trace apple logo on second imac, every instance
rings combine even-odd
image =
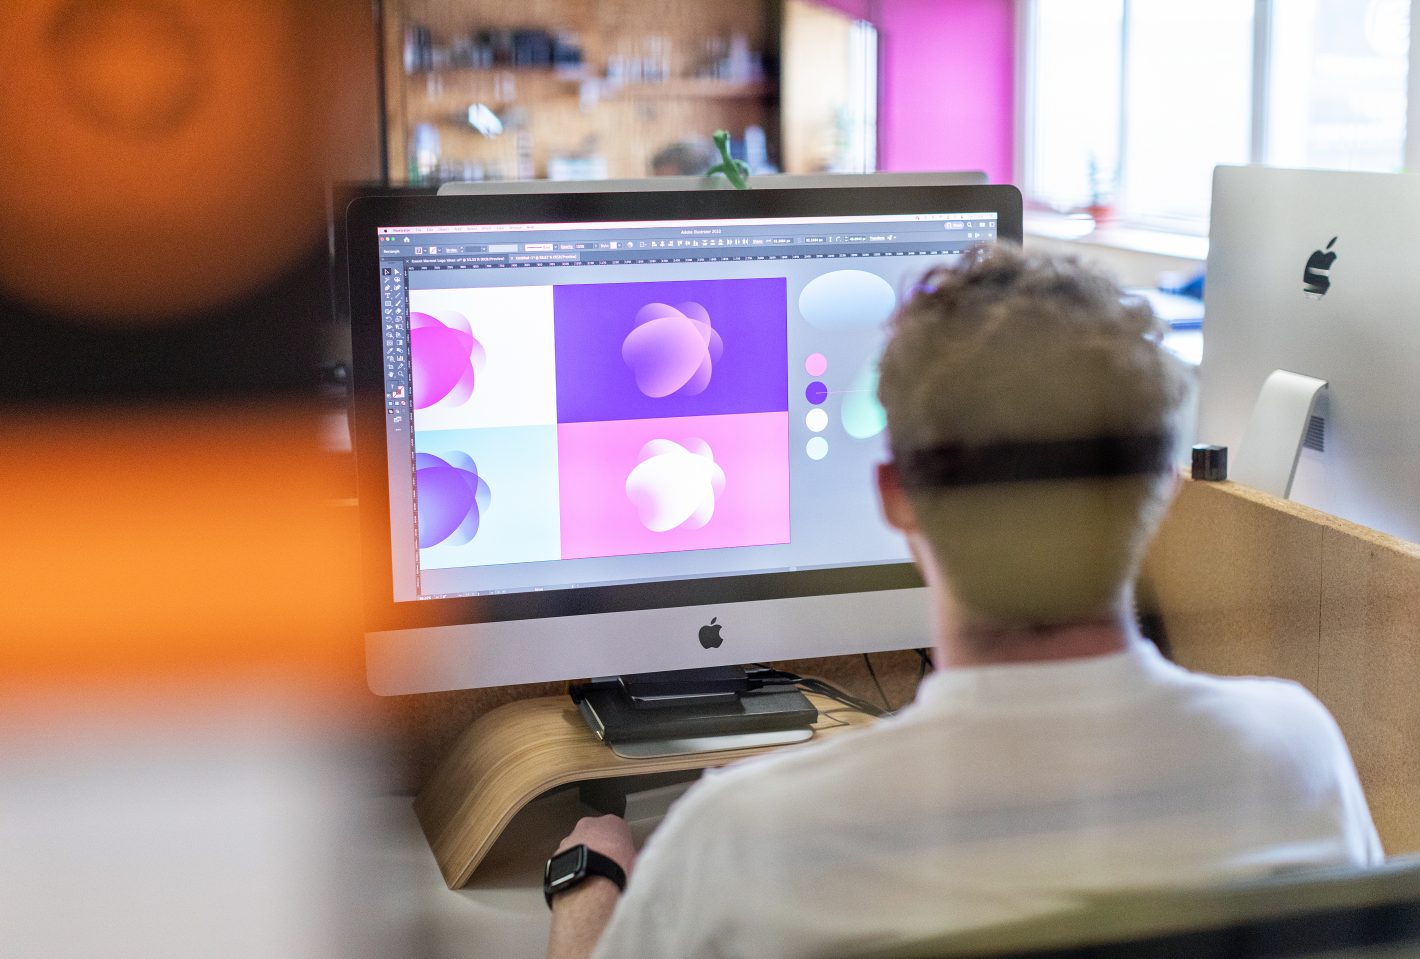
[[[1338,238],[1334,236],[1326,246],[1324,250],[1318,249],[1311,254],[1304,270],[1304,291],[1310,298],[1320,298],[1328,292],[1330,285],[1330,274],[1331,268],[1338,255],[1331,250]]]
[[[721,633],[722,625],[717,625],[717,617],[713,617],[710,623],[700,628],[698,635],[699,642],[706,650],[720,647],[723,641]]]

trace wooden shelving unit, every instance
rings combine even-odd
[[[651,156],[666,145],[694,136],[707,137],[719,127],[738,132],[751,124],[765,128],[771,144],[778,144],[778,88],[773,79],[745,84],[701,77],[707,41],[731,35],[743,36],[753,50],[773,49],[781,13],[779,0],[720,5],[675,2],[650,8],[639,0],[602,0],[594,5],[578,0],[463,0],[386,0],[383,10],[387,137],[392,180],[407,181],[412,135],[418,123],[432,124],[439,132],[442,158],[454,165],[478,166],[490,177],[512,177],[519,155],[531,154],[534,175],[544,176],[552,156],[594,153],[605,157],[609,177],[646,176]],[[481,30],[533,28],[574,33],[585,56],[582,70],[522,66],[444,67],[405,73],[404,46],[407,28],[416,25],[428,28],[438,46],[448,46]],[[618,83],[607,78],[608,64],[653,36],[667,48],[666,81]],[[502,136],[487,138],[461,121],[472,103],[485,103],[500,116],[517,118]]]

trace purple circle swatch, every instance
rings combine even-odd
[[[808,401],[812,404],[817,405],[821,404],[825,401],[828,394],[828,390],[825,384],[818,381],[810,383],[805,391],[805,395]]]
[[[826,372],[828,365],[827,357],[820,353],[815,353],[808,356],[804,364],[806,372],[811,376],[816,377],[822,376]]]

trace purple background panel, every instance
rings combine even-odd
[[[787,411],[787,281],[781,278],[568,285],[554,286],[553,298],[558,418],[559,423]],[[703,306],[724,347],[714,365],[708,387],[697,395],[674,394],[654,399],[643,394],[622,355],[623,342],[637,325],[637,314],[644,306],[657,302],[676,306],[689,301]]]
[[[788,418],[787,412],[740,415],[570,424],[557,426],[560,491],[562,554],[566,559],[789,543],[790,537]],[[708,444],[725,477],[722,493],[717,497],[713,516],[702,528],[677,528],[660,533],[647,530],[626,490],[626,479],[641,461],[641,450],[650,439],[669,439],[684,446],[691,437]]]

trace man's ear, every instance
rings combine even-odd
[[[914,509],[902,485],[895,463],[885,462],[878,465],[876,469],[876,477],[880,503],[884,518],[893,527],[905,533],[915,532],[918,527]]]

